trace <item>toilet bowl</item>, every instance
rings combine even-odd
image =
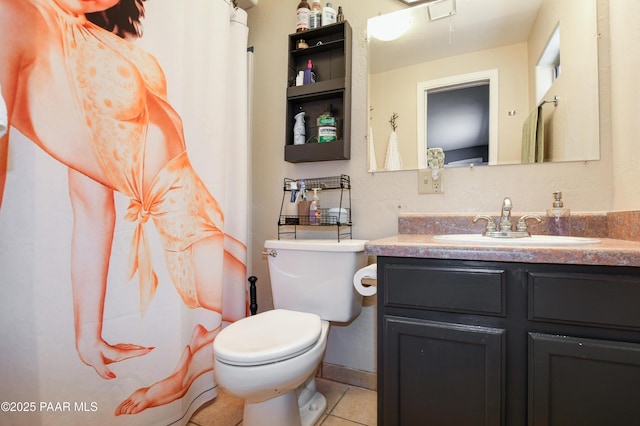
[[[315,420],[306,423],[302,420],[309,418],[319,418],[326,408],[326,399],[314,390],[315,383],[308,383],[315,373],[323,356],[327,341],[329,322],[320,320],[318,315],[284,310],[275,310],[262,313],[237,322],[227,328],[237,325],[242,326],[243,330],[230,328],[229,333],[220,333],[214,343],[215,359],[214,368],[217,383],[231,394],[245,400],[243,425],[271,425],[276,426],[313,424]],[[306,401],[299,401],[298,394],[305,389],[298,389],[304,385],[307,390]],[[279,350],[265,349],[265,343],[270,341],[275,346],[279,346]],[[288,326],[296,328],[285,336],[281,335]],[[308,330],[301,330],[303,326],[308,326]]]
[[[214,341],[214,372],[218,385],[227,392],[245,400],[243,424],[247,426],[312,426],[326,410],[326,399],[316,390],[315,377],[326,347],[330,321],[349,322],[360,313],[362,298],[354,289],[352,282],[355,272],[366,264],[364,253],[364,240],[269,240],[265,242],[268,257],[271,286],[275,309],[239,320],[222,330]]]

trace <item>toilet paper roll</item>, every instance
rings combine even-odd
[[[366,267],[362,268],[356,272],[353,279],[353,283],[355,288],[358,293],[364,296],[371,296],[377,294],[377,287],[374,285],[365,285],[361,282],[364,280],[373,281],[377,280],[377,264],[374,263]]]

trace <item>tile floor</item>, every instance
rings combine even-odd
[[[317,421],[316,426],[352,426],[357,425],[376,426],[376,413],[377,409],[376,392],[361,388],[324,379],[317,378],[317,389],[327,398],[327,407],[326,414]],[[242,426],[243,403],[239,399],[220,391],[218,397],[195,413],[187,426]]]

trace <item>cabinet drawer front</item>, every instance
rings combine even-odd
[[[389,284],[384,287],[384,302],[386,306],[408,307],[464,313],[477,313],[504,316],[506,312],[504,290],[506,279],[504,270],[494,269],[439,267],[420,267],[408,265],[393,264],[384,266],[384,282]]]
[[[529,298],[529,319],[539,321],[551,322],[574,323],[602,327],[629,328],[640,329],[640,310],[638,306],[640,299],[640,277],[625,275],[608,275],[528,272]]]

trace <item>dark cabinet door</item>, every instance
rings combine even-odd
[[[504,355],[505,333],[503,329],[432,321],[392,316],[385,316],[383,320],[383,353],[384,363],[383,378],[384,388],[378,390],[384,409],[378,423],[387,426],[398,425],[463,426],[502,425],[504,416]]]
[[[576,425],[585,426],[619,426],[640,425],[640,344],[533,333],[529,333],[529,426],[572,426]]]

